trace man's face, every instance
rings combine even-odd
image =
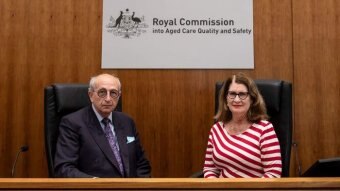
[[[118,80],[112,76],[108,75],[102,75],[97,77],[95,86],[94,91],[90,91],[89,94],[90,99],[96,110],[102,117],[108,117],[111,112],[116,108],[119,99],[120,93],[120,89]]]

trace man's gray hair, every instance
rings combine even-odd
[[[119,85],[119,91],[121,91],[121,83],[118,77],[114,76],[116,75],[109,74],[103,73],[105,74],[100,74],[96,76],[91,77],[89,83],[89,87],[88,91],[91,92],[95,91],[96,81],[98,76],[105,75],[109,75],[111,76],[118,81]]]

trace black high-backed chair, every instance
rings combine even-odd
[[[273,125],[276,133],[279,140],[281,149],[282,165],[282,177],[289,177],[290,162],[292,141],[292,83],[280,80],[254,80],[260,92],[263,97],[266,104],[267,112],[270,118],[269,120]],[[218,99],[220,90],[223,86],[223,82],[217,82],[215,89],[215,114],[218,109]],[[203,177],[203,172],[197,172],[189,177]]]
[[[53,84],[53,85],[45,87],[44,92],[44,127],[45,145],[45,149],[47,160],[48,167],[49,177],[54,177],[54,155],[55,155],[57,139],[59,135],[59,124],[62,117],[68,114],[76,111],[82,108],[91,104],[88,94],[88,84]],[[122,111],[122,98],[120,97],[118,104],[115,111]]]

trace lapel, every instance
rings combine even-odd
[[[119,173],[119,167],[116,159],[108,141],[107,140],[105,135],[97,118],[92,108],[93,107],[89,107],[88,114],[88,118],[87,116],[88,122],[88,128],[90,133],[94,140],[97,144],[104,154],[113,165],[117,168],[117,169]]]
[[[129,155],[127,143],[127,136],[126,127],[124,127],[118,115],[113,110],[112,115],[112,119],[116,136],[117,138],[120,149],[121,157],[123,161],[124,169],[126,177],[129,177]]]

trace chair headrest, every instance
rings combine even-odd
[[[281,93],[282,89],[283,81],[279,80],[255,80],[255,82],[262,96],[265,101],[267,109],[271,111],[279,112],[280,108],[281,97]]]
[[[66,112],[75,111],[89,105],[91,103],[88,94],[88,85],[86,84],[53,84],[52,86],[55,92],[57,104],[57,112],[63,113]]]

